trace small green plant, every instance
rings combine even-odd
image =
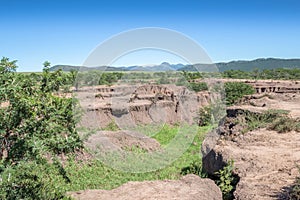
[[[289,195],[289,199],[294,200],[299,200],[300,198],[300,178],[297,178],[296,183],[292,188]]]
[[[287,199],[294,200],[299,200],[300,198],[300,177],[297,177],[294,185],[292,186],[290,191],[289,192],[288,196],[289,198]],[[298,166],[298,170],[300,173],[300,166]]]
[[[111,131],[116,131],[120,130],[120,129],[114,120],[113,120],[102,130]]]
[[[216,174],[218,177],[218,181],[217,179],[216,183],[220,188],[222,192],[223,196],[223,199],[228,200],[233,198],[233,191],[235,188],[235,183],[234,185],[235,179],[233,175],[234,163],[233,159],[232,161],[231,159],[227,164],[227,165],[222,168],[224,169],[220,169]]]
[[[210,106],[207,106],[200,108],[199,113],[199,126],[206,126],[211,124],[213,119],[212,114],[212,108]]]
[[[203,171],[201,162],[197,161],[195,161],[191,163],[190,166],[182,168],[181,173],[182,175],[193,174],[200,176],[202,178],[207,178],[208,176],[208,174]]]

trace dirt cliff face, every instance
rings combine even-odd
[[[128,126],[132,126],[140,124],[163,123],[173,124],[185,122],[190,124],[194,123],[197,116],[198,110],[200,107],[209,104],[209,92],[195,93],[182,86],[168,85],[157,85],[149,84],[147,85],[124,85],[107,87],[109,86],[98,86],[94,88],[83,88],[77,92],[77,96],[84,111],[84,115],[81,123],[89,127],[98,127],[102,128],[114,122],[121,128],[125,128]]]

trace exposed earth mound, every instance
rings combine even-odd
[[[156,140],[144,135],[137,132],[131,131],[121,130],[123,131],[100,131],[93,135],[89,137],[85,143],[85,146],[92,150],[97,148],[100,147],[96,145],[103,145],[104,148],[112,150],[130,150],[130,148],[138,148],[144,151],[150,152],[151,151],[155,151],[159,149],[160,149],[160,144]]]
[[[245,112],[260,113],[269,109],[282,109],[290,111],[289,117],[294,119],[299,117],[300,101],[300,95],[296,93],[274,93],[264,94],[256,94],[245,98],[241,105],[229,108],[226,119],[224,124],[210,134],[213,137],[207,137],[203,143],[202,148],[203,156],[203,166],[206,171],[212,174],[222,168],[229,160],[234,160],[235,172],[240,178],[239,182],[234,193],[235,199],[248,200],[287,199],[289,187],[293,184],[295,180],[299,175],[298,167],[300,163],[300,133],[295,131],[290,131],[286,133],[280,133],[263,128],[261,128],[243,133],[241,123],[243,119],[235,116],[235,111]],[[226,135],[219,138],[218,135]]]
[[[111,190],[89,190],[76,192],[72,192],[71,196],[79,200],[222,200],[222,194],[219,188],[215,184],[212,180],[208,179],[202,179],[198,176],[194,175],[187,175],[178,180],[151,181],[137,182],[129,182],[115,189]]]
[[[277,109],[289,111],[290,116],[294,118],[296,118],[300,117],[300,93],[264,93],[262,94],[256,94],[244,97],[239,105],[234,106],[234,108],[239,108],[256,112],[262,112],[271,109]]]

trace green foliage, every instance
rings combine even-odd
[[[283,110],[277,110],[271,109],[261,113],[247,112],[244,112],[243,117],[245,117],[245,120],[240,120],[241,122],[243,121],[243,124],[242,124],[245,128],[242,132],[246,133],[244,132],[252,131],[259,128],[264,128],[266,127],[275,120],[282,117],[287,115],[287,112]]]
[[[300,178],[298,177],[297,176],[295,183],[291,188],[291,190],[288,195],[290,197],[287,199],[294,200],[299,200],[300,198]],[[298,166],[299,171],[300,173],[300,169]]]
[[[275,69],[262,69],[264,70],[253,69],[252,71],[232,70],[224,71],[222,74],[224,78],[244,79],[261,79],[290,80],[299,80],[300,78],[300,69],[298,68],[291,69],[285,68],[279,68]]]
[[[99,80],[99,85],[113,85],[111,84],[115,83],[122,78],[123,74],[124,73],[117,72],[113,72],[111,73],[102,73]]]
[[[73,115],[73,110],[74,100],[70,99],[58,97],[53,94],[59,87],[59,81],[60,75],[58,72],[56,79],[48,71],[44,71],[40,81],[34,81],[32,76],[26,77],[15,77],[14,83],[6,87],[8,97],[4,99],[9,102],[9,106],[0,109],[0,138],[0,142],[2,145],[2,150],[0,157],[15,162],[26,158],[31,159],[41,155],[45,152],[54,153],[67,153],[81,147],[81,141],[75,129],[76,119]]]
[[[183,75],[185,79],[189,81],[190,80],[200,79],[204,77],[203,76],[200,72],[191,72],[183,71]]]
[[[199,82],[197,83],[191,82],[190,84],[189,82],[188,88],[196,92],[204,91],[208,90],[208,88],[207,83],[203,82]]]
[[[84,86],[103,85],[111,85],[115,83],[119,80],[121,79],[124,74],[120,72],[111,72],[93,71],[81,72],[72,71],[70,72],[76,75],[76,78],[75,84],[78,86]]]
[[[170,142],[178,133],[178,126],[172,126],[165,124],[161,127],[161,129],[152,137],[155,139],[162,145],[166,145],[170,143]]]
[[[199,113],[199,126],[206,126],[212,124],[213,119],[212,112],[212,107],[210,106],[207,106],[200,108]]]
[[[300,132],[300,120],[291,118],[288,115],[288,111],[282,110],[277,110],[271,109],[261,113],[257,113],[248,111],[244,111],[240,114],[238,114],[237,118],[234,123],[235,123],[235,125],[239,124],[242,128],[239,132],[244,133],[251,131],[261,128],[266,128],[269,130],[273,130],[278,132],[279,133],[283,133],[291,131],[296,131]]]
[[[217,179],[216,183],[220,188],[224,197],[222,198],[226,200],[233,199],[233,191],[235,188],[235,184],[236,186],[234,175],[233,177],[234,161],[232,160],[228,162],[226,166],[225,166],[217,172],[216,173],[217,177],[218,175],[218,181]]]
[[[66,189],[60,186],[67,182],[64,178],[59,172],[55,166],[47,163],[27,162],[20,162],[19,164],[7,167],[4,172],[0,173],[0,199],[14,200],[15,199],[26,199],[31,200],[42,199],[46,200],[61,199],[68,199],[65,195]]]
[[[233,104],[238,102],[243,96],[247,95],[254,94],[254,91],[255,92],[253,87],[247,84],[240,82],[226,82],[224,85],[226,96],[226,104],[229,105],[233,105]]]
[[[195,161],[191,163],[190,166],[186,167],[181,170],[181,173],[182,175],[193,174],[200,176],[202,178],[207,178],[208,176],[208,174],[204,172],[203,168],[202,167],[202,163],[198,161]]]
[[[1,148],[0,153],[1,167],[0,172],[1,180],[0,185],[1,199],[62,199],[64,191],[57,187],[55,180],[60,179],[58,175],[66,177],[63,173],[63,167],[58,165],[56,161],[52,164],[47,163],[48,159],[54,158],[58,154],[68,154],[82,148],[82,143],[75,128],[78,119],[74,114],[74,107],[76,104],[73,99],[60,97],[58,93],[61,87],[71,83],[70,75],[59,71],[51,73],[48,67],[50,63],[46,63],[42,74],[19,74],[15,73],[16,68],[15,61],[10,62],[8,58],[3,58],[0,62],[0,83],[0,104],[7,103],[7,106],[0,107],[0,142]]]

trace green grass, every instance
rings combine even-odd
[[[173,126],[163,125],[162,127],[157,134],[155,134],[152,138],[156,139],[162,146],[164,146],[170,143],[171,140],[176,136],[178,132],[178,128],[175,126],[171,127]]]
[[[69,191],[74,191],[86,189],[110,189],[115,188],[129,181],[159,180],[170,179],[179,179],[182,175],[182,170],[196,163],[201,163],[200,150],[201,144],[204,138],[206,133],[212,128],[208,126],[206,127],[200,127],[198,132],[195,137],[193,142],[186,152],[180,157],[168,166],[162,169],[156,171],[143,173],[129,173],[116,170],[104,165],[104,164],[97,160],[94,160],[88,163],[77,163],[71,160],[67,162],[65,167],[66,173],[70,180],[70,183],[64,184],[60,186],[65,188]],[[170,140],[174,138],[177,131],[177,127],[167,126],[163,126],[160,132],[152,137],[156,139],[163,145],[167,144]]]

